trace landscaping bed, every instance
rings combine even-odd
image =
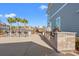
[[[76,40],[76,44],[75,48],[76,48],[78,55],[79,53],[79,37],[77,37]]]

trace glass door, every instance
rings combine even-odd
[[[57,17],[55,23],[55,28],[59,29],[60,32],[61,30],[61,18],[59,17]]]

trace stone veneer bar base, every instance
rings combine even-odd
[[[55,44],[53,46],[59,51],[74,51],[75,49],[75,36],[76,38],[75,34],[77,33],[73,32],[59,32],[55,33],[55,38],[54,36]]]

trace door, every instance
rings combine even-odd
[[[61,26],[61,19],[62,18],[58,17],[56,19],[56,28],[59,28],[60,30]]]

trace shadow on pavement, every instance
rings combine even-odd
[[[50,56],[54,51],[50,49],[40,45],[33,42],[23,42],[21,43],[12,43],[0,44],[0,56]],[[54,55],[56,55],[55,52]]]
[[[40,35],[39,35],[44,42],[45,42],[57,52],[60,52],[58,51],[57,50],[57,49],[53,47],[46,37],[45,38],[42,34]]]

